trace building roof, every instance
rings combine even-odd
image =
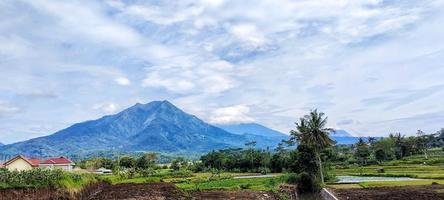
[[[21,159],[28,163],[33,167],[38,167],[40,163],[40,160],[36,159],[29,159],[22,155],[19,155],[5,162],[4,165],[5,167],[17,160]]]
[[[64,157],[61,157],[57,158],[51,158],[44,161],[39,164],[75,164],[72,161]]]

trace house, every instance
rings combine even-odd
[[[72,171],[75,165],[76,164],[72,161],[64,157],[60,157],[58,158],[52,158],[42,161],[39,165],[40,168],[47,169],[62,169],[68,171]]]
[[[69,171],[73,170],[75,163],[68,159],[64,157],[52,158],[42,161],[38,159],[29,159],[22,155],[19,155],[7,161],[3,164],[4,168],[6,168],[11,171],[18,170],[16,171],[30,170],[34,168],[51,169],[60,169],[64,170]]]
[[[19,155],[9,160],[4,163],[4,167],[11,171],[17,170],[18,171],[29,170],[34,168],[39,167],[40,161],[41,160],[35,159],[29,159],[21,155]]]

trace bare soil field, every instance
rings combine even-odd
[[[109,185],[103,188],[102,190],[91,196],[87,199],[94,200],[105,200],[103,199],[112,200],[167,200],[182,200],[188,199],[186,194],[172,184],[166,183],[150,183],[148,184],[127,184]]]
[[[391,187],[386,187],[364,188],[335,189],[332,190],[340,200],[353,200],[357,199],[362,200],[376,200],[374,199],[383,200],[437,200],[444,199],[444,185],[430,185],[428,186],[413,186]]]
[[[232,199],[241,200],[279,200],[274,194],[266,192],[256,191],[227,191],[221,190],[199,191],[194,192],[190,194],[187,194],[183,192],[174,185],[169,183],[148,183],[146,184],[129,184],[107,185],[100,191],[88,198],[90,200],[118,200],[116,199],[123,200],[186,200],[190,199],[201,200],[228,200]]]

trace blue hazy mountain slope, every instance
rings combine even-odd
[[[338,129],[334,131],[331,135],[333,137],[353,137],[351,134],[344,130]]]
[[[288,140],[289,136],[283,133],[277,131],[256,123],[240,123],[242,124],[220,125],[216,125],[229,132],[237,134],[246,136],[249,140],[253,140],[257,141],[262,144],[261,147],[265,147],[263,145],[273,147],[282,140]],[[330,134],[331,138],[335,140],[339,144],[352,144],[356,143],[359,139],[359,137],[353,137],[351,134],[344,130],[339,129],[334,131],[336,132]]]
[[[276,146],[280,141],[289,139],[289,135],[284,134],[259,124],[255,123],[239,123],[241,124],[220,125],[216,125],[219,127],[229,132],[236,134],[241,135],[245,137],[250,141],[256,141],[257,143],[256,147],[259,148],[268,148],[266,147],[272,148]]]
[[[242,124],[222,125],[216,125],[219,127],[229,132],[236,134],[242,135],[246,134],[250,134],[268,137],[288,137],[288,135],[282,133],[264,126],[256,123],[240,123]]]
[[[241,147],[248,140],[245,136],[233,134],[214,126],[204,122],[196,117],[186,113],[167,101],[155,101],[147,104],[137,104],[117,114],[113,115],[105,116],[99,119],[76,124],[48,136],[33,139],[0,147],[0,152],[12,154],[39,155],[83,154],[88,152],[104,150],[129,151],[185,152],[202,152],[229,147]]]

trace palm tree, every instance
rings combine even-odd
[[[317,158],[317,162],[319,169],[319,174],[322,184],[324,183],[324,179],[323,172],[322,162],[320,154],[322,150],[334,144],[334,140],[330,139],[329,134],[334,130],[330,128],[326,128],[327,121],[328,117],[324,117],[325,113],[319,112],[315,109],[308,114],[301,118],[299,122],[296,125],[296,130],[291,130],[292,139],[297,141],[298,143],[314,147],[315,153]]]

